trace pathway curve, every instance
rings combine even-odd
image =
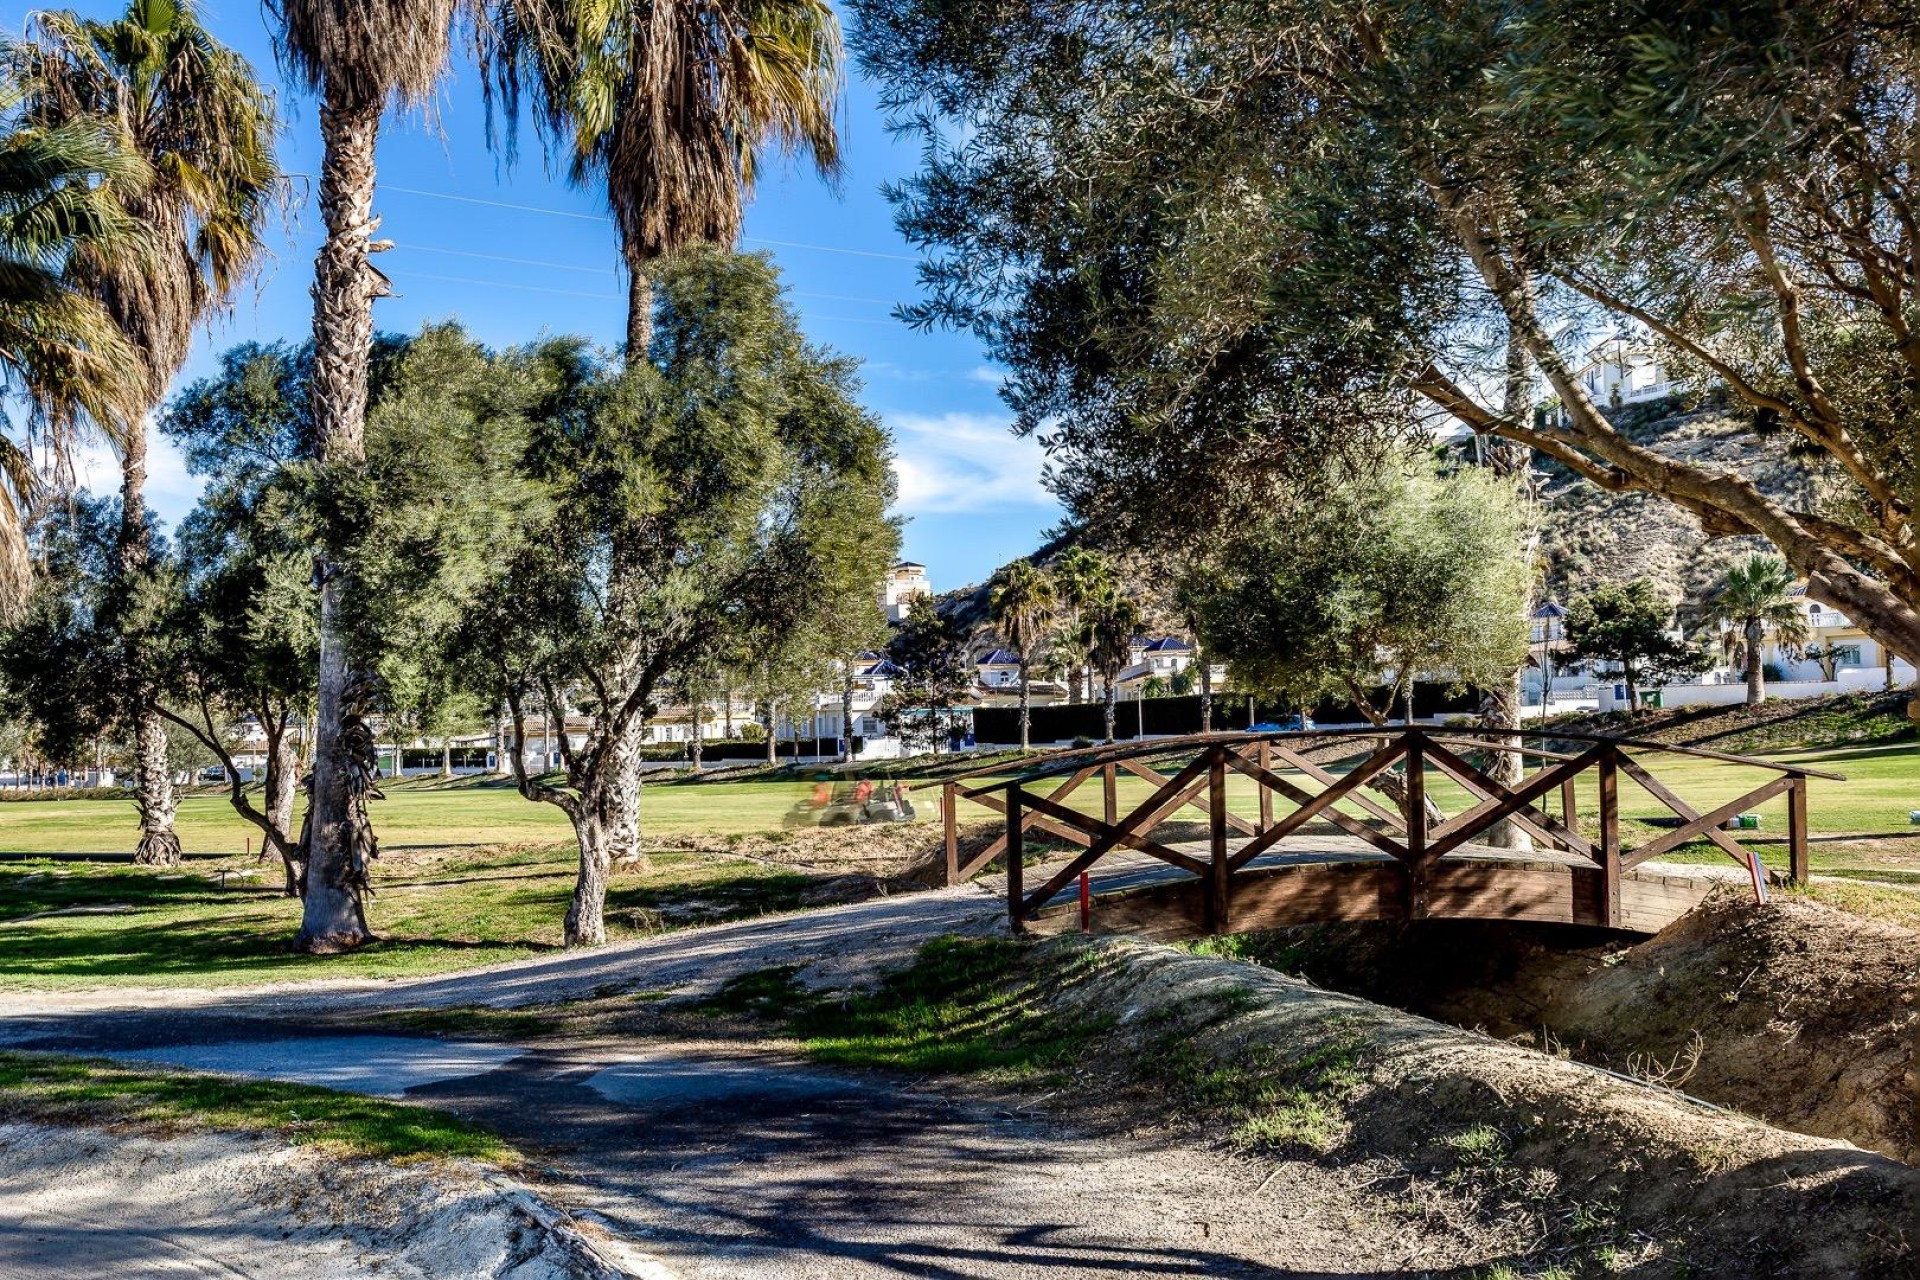
[[[319,1015],[472,1004],[517,1005],[584,996],[608,989],[697,989],[770,964],[802,964],[809,980],[835,983],[896,965],[930,936],[1003,928],[999,902],[971,886],[726,925],[430,979],[228,991],[101,992],[0,1001],[0,1044],[134,1055],[332,1084],[448,1108],[502,1131],[536,1156],[547,1196],[692,1280],[906,1277],[1042,1277],[1383,1275],[1483,1260],[1442,1228],[1409,1227],[1357,1173],[1298,1163],[1276,1168],[1158,1138],[1080,1132],[1020,1103],[997,1102],[876,1074],[828,1071],[741,1042],[602,1041],[510,1047],[381,1035],[379,1043],[321,1024]]]

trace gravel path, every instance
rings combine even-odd
[[[528,1049],[499,1062],[482,1046],[440,1040],[382,1036],[377,1047],[314,1023],[315,1014],[477,1004],[518,1006],[623,989],[701,989],[770,964],[802,964],[808,980],[835,984],[898,964],[930,936],[1001,928],[1000,904],[979,888],[956,888],[728,925],[424,980],[242,990],[73,993],[3,1001],[0,1043],[141,1056],[336,1084],[448,1108],[497,1128],[537,1156],[546,1194],[600,1228],[692,1280],[905,1277],[1281,1276],[1397,1272],[1414,1257],[1458,1259],[1458,1242],[1411,1232],[1348,1173],[1306,1164],[1271,1166],[1152,1139],[1079,1133],[1030,1110],[880,1076],[827,1071],[738,1042],[600,1042]],[[19,1175],[0,1171],[0,1195],[18,1191]]]

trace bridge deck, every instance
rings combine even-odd
[[[1405,920],[1412,914],[1399,861],[1355,837],[1333,831],[1292,835],[1236,872],[1230,931],[1238,932],[1334,920]],[[1603,926],[1608,923],[1599,899],[1599,869],[1588,859],[1547,847],[1518,852],[1469,843],[1434,864],[1426,910],[1434,917],[1526,920]],[[1173,940],[1207,935],[1204,879],[1145,854],[1116,850],[1089,872],[1091,930]],[[1716,885],[1747,877],[1739,868],[1649,862],[1623,875],[1620,929],[1653,934],[1697,905]],[[1069,885],[1040,906],[1024,923],[1035,934],[1069,932],[1079,928],[1078,888]],[[1203,861],[1210,854],[1206,841],[1175,843],[1169,847]],[[1028,871],[1037,881],[1067,861],[1062,858]],[[1235,851],[1247,842],[1236,838],[1229,845]]]

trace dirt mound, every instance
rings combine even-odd
[[[1040,949],[1059,969],[1041,988],[1059,1017],[1108,1026],[1077,1086],[1090,1093],[1136,1084],[1135,1104],[1184,1097],[1194,1121],[1240,1147],[1361,1170],[1416,1224],[1435,1213],[1471,1215],[1506,1245],[1502,1264],[1529,1273],[1549,1262],[1579,1272],[1761,1276],[1911,1276],[1915,1263],[1913,1224],[1920,1223],[1920,1171],[1840,1142],[1794,1134],[1567,1060],[1436,1023],[1262,969],[1116,939],[1062,939]]]
[[[1315,982],[1498,1036],[1537,1044],[1616,1071],[1663,1084],[1802,1132],[1845,1140],[1918,1164],[1920,1156],[1920,933],[1784,896],[1766,908],[1729,892],[1715,897],[1656,937],[1634,945],[1598,932],[1471,922],[1431,922],[1412,926],[1348,925],[1284,931],[1242,943],[1248,958],[1308,977]]]
[[[600,1253],[615,1241],[592,1244],[560,1214],[521,1187],[460,1164],[447,1162],[396,1164],[339,1157],[328,1151],[239,1134],[191,1133],[158,1138],[84,1128],[28,1124],[0,1124],[0,1222],[14,1230],[0,1230],[0,1275],[281,1275],[346,1280],[371,1274],[420,1278],[456,1276],[501,1280],[616,1280],[634,1268],[610,1264]]]

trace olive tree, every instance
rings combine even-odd
[[[577,343],[523,354],[538,387],[528,406],[528,440],[516,467],[549,495],[549,511],[526,536],[502,547],[458,634],[471,678],[486,678],[509,706],[510,758],[521,795],[562,809],[579,843],[579,874],[564,926],[568,945],[601,943],[614,825],[634,796],[639,727],[669,676],[697,669],[701,654],[733,655],[775,642],[841,603],[839,583],[868,574],[863,590],[877,593],[892,529],[884,514],[891,492],[887,436],[858,404],[852,363],[805,342],[768,260],[701,249],[655,269],[656,314],[648,356],[618,365]],[[563,769],[557,780],[530,774],[524,759],[529,706],[537,704],[553,723]],[[568,708],[588,713],[591,727],[576,741],[566,730]]]

